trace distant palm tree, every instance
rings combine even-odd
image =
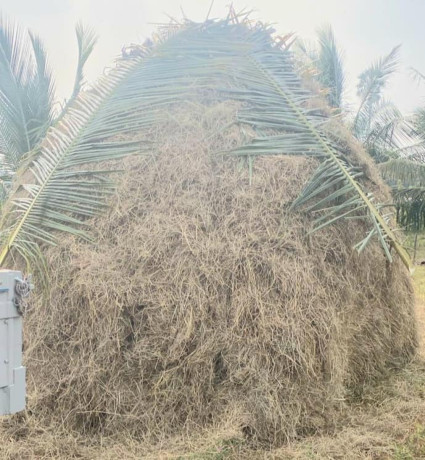
[[[1,202],[8,193],[11,178],[20,166],[28,153],[32,151],[44,137],[49,127],[62,117],[69,105],[73,102],[82,88],[84,66],[94,47],[96,40],[94,33],[80,24],[76,26],[76,31],[79,53],[76,76],[72,95],[61,111],[57,114],[54,109],[54,84],[45,49],[39,38],[32,33],[24,31],[18,26],[0,16],[0,121],[1,125],[0,136],[0,158]]]
[[[396,158],[383,164],[381,168],[384,178],[388,180],[392,186],[394,200],[397,207],[397,217],[400,224],[409,229],[415,231],[422,231],[425,227],[425,151],[424,147],[425,139],[425,108],[419,108],[412,119],[412,123],[415,133],[415,142],[401,151],[400,155]],[[420,82],[425,82],[425,75],[414,69],[413,74],[414,78]]]
[[[338,48],[332,28],[329,25],[319,29],[317,34],[318,38],[319,46],[317,54],[317,61],[318,79],[322,86],[328,89],[327,98],[331,107],[339,109],[343,109],[343,99],[346,81],[343,63],[343,54]]]
[[[407,228],[425,228],[425,163],[425,110],[421,111],[412,119],[406,118],[394,104],[384,98],[384,90],[390,78],[398,68],[400,45],[393,48],[389,54],[379,59],[359,75],[357,93],[360,103],[353,114],[344,109],[344,97],[345,79],[344,64],[341,50],[338,48],[332,28],[327,26],[318,31],[317,47],[309,50],[305,46],[301,48],[310,58],[316,70],[316,78],[326,91],[326,97],[330,106],[343,114],[354,135],[361,143],[380,167],[384,177],[392,187],[394,202],[396,206],[398,222]],[[417,79],[425,79],[424,75],[416,72]]]

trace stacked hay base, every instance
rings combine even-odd
[[[357,221],[343,222],[308,238],[309,218],[286,210],[311,174],[316,162],[305,158],[286,157],[262,158],[255,161],[251,184],[247,166],[238,159],[225,159],[213,153],[238,146],[246,134],[237,127],[226,128],[236,115],[237,107],[232,103],[191,102],[167,111],[167,120],[149,133],[158,145],[154,157],[134,157],[127,160],[111,210],[91,223],[97,242],[91,245],[69,238],[48,252],[52,292],[47,302],[40,298],[26,319],[26,361],[30,378],[30,411],[46,425],[58,424],[86,434],[129,435],[151,442],[201,429],[226,426],[246,437],[273,444],[331,427],[353,389],[408,359],[414,348],[412,293],[405,268],[397,261],[389,266],[377,241],[359,257],[351,247],[366,231]]]

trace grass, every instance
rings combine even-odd
[[[178,460],[225,460],[231,458],[238,458],[239,454],[243,455],[242,454],[245,447],[245,443],[242,439],[238,438],[230,438],[221,441],[213,448],[209,451],[201,452],[178,457]]]
[[[395,449],[394,456],[394,460],[412,460],[421,459],[425,458],[425,426],[419,423],[416,427],[414,432],[401,444],[397,444]]]
[[[415,268],[415,271],[413,275],[413,279],[415,288],[416,296],[421,300],[425,300],[425,265],[420,265]]]
[[[401,442],[395,444],[393,460],[408,460],[425,459],[425,422],[415,424],[412,432]],[[413,277],[413,281],[416,299],[418,326],[418,332],[420,340],[420,346],[419,355],[423,360],[425,357],[425,283],[425,265],[417,265]],[[423,234],[418,239],[418,245],[416,258],[416,262],[419,263],[425,259],[425,240]],[[421,385],[421,390],[425,393],[425,386]]]

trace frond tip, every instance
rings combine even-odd
[[[362,139],[369,130],[370,122],[375,106],[381,102],[382,98],[382,91],[385,87],[389,78],[398,69],[399,59],[400,45],[392,49],[390,53],[376,61],[359,76],[359,80],[357,88],[357,94],[360,99],[360,104],[354,119],[353,126],[353,131],[358,139]]]
[[[84,70],[86,63],[93,51],[97,41],[97,36],[93,30],[85,26],[81,23],[76,24],[76,35],[78,47],[78,58],[72,94],[59,115],[58,120],[59,120],[63,117],[67,110],[75,101],[83,87],[84,81]]]

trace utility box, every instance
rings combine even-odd
[[[0,270],[0,416],[15,413],[25,409],[26,390],[25,377],[25,367],[22,366],[22,317],[19,308],[20,293],[16,286],[21,286],[26,282],[22,280],[21,272],[17,271],[4,270]]]

